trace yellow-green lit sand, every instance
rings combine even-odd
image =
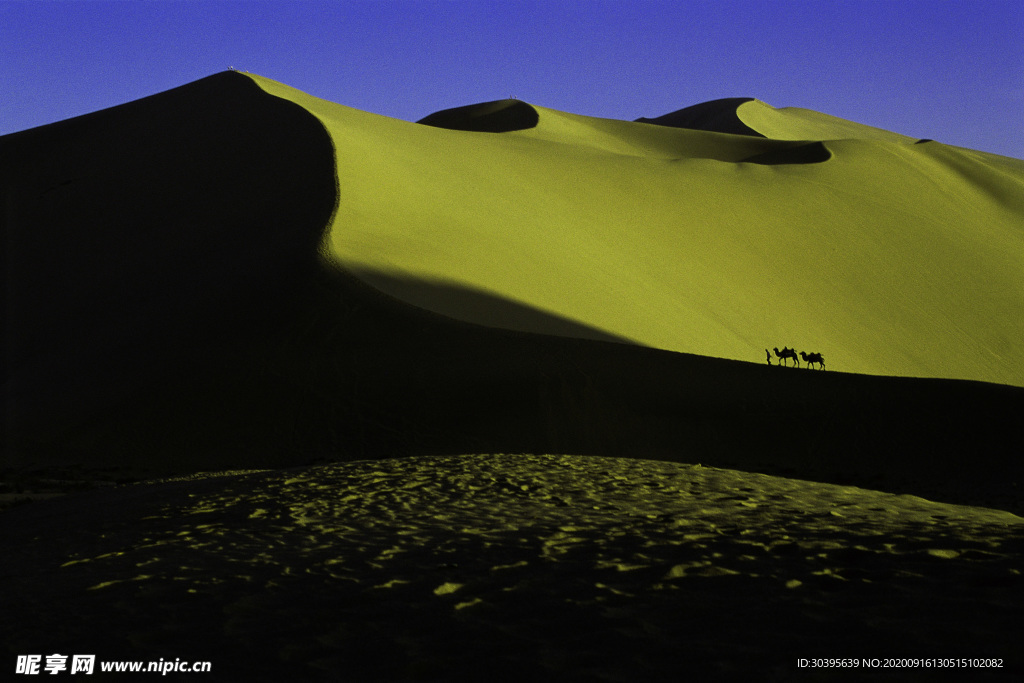
[[[805,110],[777,109],[756,100],[738,106],[740,120],[772,139],[824,141],[832,157],[823,163],[758,165],[739,161],[773,148],[771,140],[592,118],[535,107],[540,117],[536,128],[500,133],[448,130],[389,119],[320,100],[264,78],[252,76],[267,92],[294,101],[315,114],[331,134],[337,157],[340,198],[328,238],[329,253],[339,263],[389,293],[423,307],[473,322],[475,317],[449,301],[416,295],[375,274],[404,275],[456,284],[505,297],[651,347],[759,362],[766,346],[785,345],[822,352],[830,369],[891,375],[960,378],[1024,386],[1024,162],[914,139]]]

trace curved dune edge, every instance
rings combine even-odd
[[[724,98],[694,105],[654,118],[639,117],[636,122],[672,127],[760,137],[768,137],[748,125],[737,114],[739,106],[746,102],[750,102],[754,98]]]
[[[442,110],[429,115],[419,120],[418,123],[446,129],[477,132],[488,132],[501,133],[528,129],[537,126],[539,119],[539,112],[527,103],[517,100],[508,99]]]
[[[1024,520],[1004,512],[938,504],[912,497],[690,465],[608,458],[549,455],[472,455],[359,462],[189,481],[143,484],[37,504],[0,515],[0,539],[8,597],[0,617],[0,645],[11,657],[28,652],[95,652],[100,658],[212,660],[211,680],[331,679],[340,668],[358,680],[414,680],[428,675],[449,680],[573,680],[598,674],[602,680],[666,680],[681,670],[710,677],[795,672],[799,655],[893,657],[1004,657],[1001,675],[1022,670],[1012,655],[1018,644],[1005,607],[1021,599]]]
[[[294,102],[269,96],[250,77],[226,71],[134,102],[0,138],[0,190],[5,196],[3,228],[6,260],[4,418],[16,424],[34,423],[46,437],[58,438],[69,427],[64,417],[100,413],[121,401],[131,402],[142,387],[167,381],[167,373],[180,374],[222,348],[235,349],[247,335],[258,336],[302,295],[303,283],[319,266],[317,250],[336,205],[335,166],[330,139],[320,122]]]
[[[391,272],[384,272],[358,267],[349,267],[344,270],[377,290],[399,301],[454,320],[463,321],[467,319],[476,325],[513,331],[536,330],[546,335],[635,345],[634,340],[614,335],[571,319],[559,317],[493,293],[469,288],[452,281],[407,277]]]
[[[1024,255],[1019,228],[1024,211],[1024,163],[944,146],[913,145],[914,139],[888,133],[875,140],[870,128],[813,113],[774,109],[755,100],[740,104],[738,112],[766,134],[792,139],[776,140],[590,118],[542,109],[536,127],[489,136],[408,123],[353,110],[254,76],[270,92],[295,101],[318,117],[333,136],[342,197],[325,247],[339,266],[428,281],[444,281],[499,297],[648,347],[763,363],[765,348],[789,346],[823,353],[829,368],[865,374],[968,379],[1024,386],[1024,319],[1017,314],[1024,295]],[[474,313],[440,299],[418,305],[472,323]],[[787,163],[811,151],[828,163]],[[807,137],[829,143],[785,151]],[[770,164],[738,163],[764,153]],[[529,326],[522,331],[558,334],[546,328]]]
[[[796,107],[776,108],[760,100],[753,99],[739,104],[735,111],[737,118],[746,126],[769,138],[783,140],[826,140],[847,139],[870,140],[907,143],[917,140],[915,138],[813,111]]]

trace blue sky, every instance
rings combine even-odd
[[[776,107],[804,107],[913,136],[1024,158],[1024,3],[1019,0],[552,0],[335,0],[234,1],[230,0],[0,0],[0,135],[101,109],[175,87],[233,66],[270,77],[330,101],[411,121],[443,108],[513,96],[535,104],[576,113],[623,119],[654,116],[718,97],[757,97]]]

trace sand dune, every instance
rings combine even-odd
[[[422,119],[418,123],[456,130],[487,132],[508,132],[536,127],[539,120],[539,111],[526,103],[515,100],[500,100],[493,102],[468,106],[437,112]]]
[[[6,289],[4,394],[7,419],[54,438],[81,420],[111,409],[111,403],[131,400],[141,387],[155,387],[214,348],[255,332],[280,309],[289,307],[297,286],[317,267],[317,247],[336,200],[332,154],[322,128],[293,104],[266,96],[252,81],[237,74],[221,74],[123,106],[0,138],[0,186],[3,190]]]
[[[680,128],[711,131],[741,135],[749,135],[759,137],[768,137],[755,130],[742,121],[737,114],[738,107],[753,98],[724,98],[686,107],[676,111],[653,118],[638,118],[637,122]]]
[[[765,137],[782,140],[825,140],[846,139],[869,140],[899,143],[915,142],[914,138],[806,109],[791,107],[777,109],[759,100],[754,99],[739,104],[736,108],[736,116],[746,125]]]
[[[325,246],[334,262],[345,268],[454,285],[491,294],[654,348],[760,363],[765,346],[788,345],[824,353],[833,369],[872,374],[970,379],[1024,386],[1024,277],[1024,199],[1024,162],[937,144],[918,145],[910,138],[805,110],[773,108],[757,100],[724,100],[681,111],[694,121],[730,114],[764,137],[700,130],[591,118],[508,100],[459,108],[426,117],[427,126],[393,120],[326,102],[254,75],[259,87],[315,115],[330,133],[339,195]],[[70,182],[86,155],[65,159],[32,189],[18,179],[12,192],[60,193],[62,206],[119,186],[122,197],[161,199],[156,211],[171,211],[171,187],[186,181],[163,171],[189,162],[170,160],[155,146],[148,154],[163,160],[146,171],[128,164],[118,171],[134,180],[91,176],[93,186]],[[44,139],[52,150],[68,143],[56,133],[67,125],[5,138],[8,150]],[[481,322],[457,302],[438,298],[422,307],[469,322]],[[195,178],[194,185],[225,197],[241,188]],[[192,139],[225,159],[241,160],[222,138],[215,144]],[[116,139],[94,138],[95,148],[122,149],[136,142],[124,135]],[[260,166],[249,161],[216,173],[236,180]],[[217,76],[217,88],[245,88],[240,73]],[[125,225],[147,221],[140,209],[119,219]],[[170,117],[151,124],[191,130]],[[237,206],[263,210],[262,203],[240,199]],[[67,220],[60,216],[32,216],[39,223]],[[370,283],[395,296],[384,279]],[[195,88],[189,97],[205,99],[209,93]],[[552,333],[551,329],[526,325],[526,331]],[[167,253],[168,247],[148,243],[145,248]],[[68,253],[80,247],[67,235]],[[177,249],[183,260],[195,253]],[[260,133],[269,142],[281,136]]]
[[[1018,388],[837,374],[856,370],[1021,384],[1021,162],[943,146],[860,139],[786,140],[583,117],[510,100],[447,111],[427,125],[398,121],[329,103],[260,77],[227,72],[129,105],[2,138],[7,240],[12,249],[9,373],[5,391],[11,463],[132,468],[140,472],[297,464],[325,458],[456,452],[563,452],[677,459],[680,437],[707,463],[924,493],[946,486],[949,501],[1015,500],[1020,467],[1006,461],[1022,441],[1008,424],[1024,402]],[[823,352],[830,371],[819,376],[764,366],[765,348],[789,344]],[[533,119],[537,124],[503,132],[458,130],[497,115]],[[966,477],[959,462],[965,449],[982,450]]]
[[[655,118],[638,118],[637,122],[687,129],[711,131],[768,138],[779,140],[813,140],[858,139],[897,142],[913,142],[914,138],[806,109],[791,107],[778,109],[760,100],[753,98],[725,98],[690,106]]]
[[[937,145],[914,145],[914,139],[803,110],[774,108],[755,100],[733,105],[736,115],[767,138],[591,118],[538,108],[537,125],[498,134],[427,128],[353,111],[254,76],[266,91],[299,103],[324,122],[334,142],[343,197],[333,220],[328,247],[339,265],[456,284],[495,294],[651,347],[756,362],[775,341],[823,352],[837,370],[891,375],[958,378],[1024,385],[1024,277],[1024,199],[1024,162]],[[435,115],[456,129],[493,104]],[[473,323],[473,319],[450,301],[436,300],[429,308]],[[793,141],[825,142],[795,153]],[[370,282],[390,294],[386,281]]]

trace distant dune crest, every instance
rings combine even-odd
[[[528,129],[537,126],[539,119],[538,111],[525,102],[513,99],[508,99],[459,107],[439,111],[420,119],[418,123],[436,127],[462,131],[502,133]]]
[[[636,122],[686,129],[708,131],[769,138],[779,140],[798,140],[819,141],[845,139],[879,140],[898,142],[910,142],[916,139],[904,135],[805,109],[790,107],[778,109],[758,99],[745,97],[741,98],[723,98],[694,105],[654,118],[638,118]]]
[[[747,102],[753,101],[753,98],[724,98],[690,106],[655,118],[637,118],[636,122],[686,129],[701,130],[759,137],[767,137],[744,123],[737,114],[739,106]]]
[[[766,137],[781,140],[827,140],[850,139],[883,141],[907,143],[917,140],[907,136],[814,111],[795,107],[776,108],[762,101],[753,99],[739,104],[736,110],[737,117],[747,126]]]

